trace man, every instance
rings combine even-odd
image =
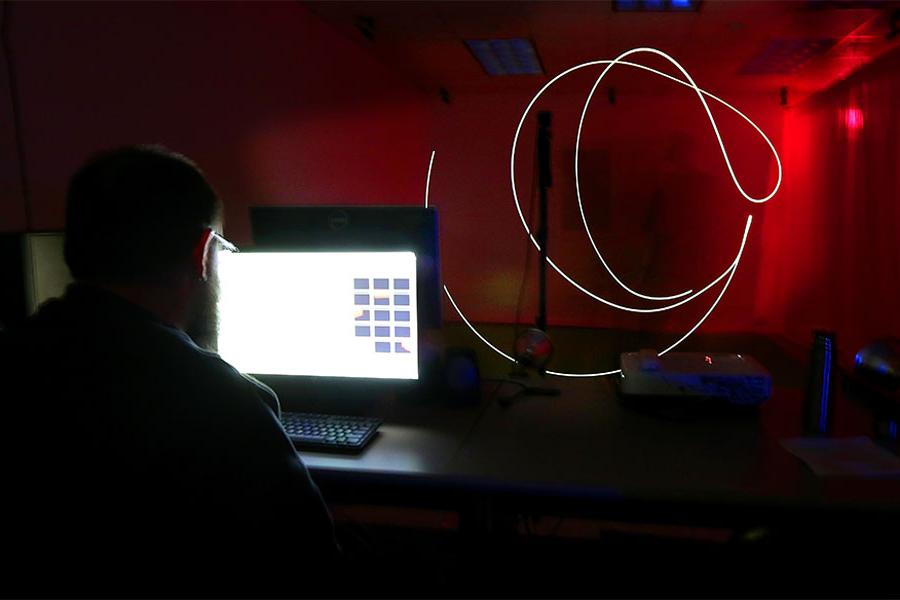
[[[67,199],[65,256],[75,281],[62,299],[49,302],[19,330],[7,334],[2,346],[4,404],[3,474],[6,484],[3,536],[13,558],[14,594],[121,594],[264,593],[308,585],[332,567],[337,551],[330,517],[318,491],[279,423],[277,397],[268,387],[243,376],[208,349],[215,337],[216,255],[222,245],[220,203],[198,168],[186,158],[158,147],[130,147],[101,154],[82,167],[71,179]]]

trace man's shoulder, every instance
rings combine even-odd
[[[160,326],[167,330],[158,334],[169,338],[165,343],[164,351],[160,357],[162,370],[176,373],[185,380],[185,385],[193,389],[199,398],[205,398],[221,406],[222,401],[237,402],[244,400],[261,401],[272,409],[275,414],[279,413],[277,396],[272,389],[254,378],[242,374],[215,352],[199,347],[184,332]]]
[[[166,398],[178,405],[189,398],[191,402],[182,404],[185,411],[189,405],[199,410],[251,412],[261,400],[277,414],[277,398],[272,390],[242,375],[216,353],[201,348],[184,332],[172,326],[128,312],[119,311],[103,314],[69,298],[48,302],[29,320],[13,330],[6,332],[0,342],[0,352],[18,358],[30,381],[39,383],[48,376],[65,379],[74,391],[84,389],[93,394],[119,394],[126,390],[131,400],[143,397],[153,398],[153,402],[168,404]]]

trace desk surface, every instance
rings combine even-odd
[[[741,497],[801,496],[808,494],[807,479],[785,452],[782,462],[777,446],[761,434],[756,416],[727,416],[678,422],[623,407],[607,381],[560,381],[563,394],[556,398],[528,398],[503,409],[498,403],[486,411],[473,436],[454,459],[453,467],[461,472],[511,482],[551,485],[555,487],[601,488],[629,498],[708,498],[737,495]]]
[[[351,485],[355,495],[368,486],[407,488],[426,486],[432,496],[472,493],[515,496],[520,500],[580,500],[593,506],[642,503],[655,506],[702,505],[751,511],[761,506],[788,509],[831,508],[900,510],[900,480],[822,480],[780,446],[780,439],[799,434],[802,393],[795,385],[777,387],[771,400],[757,413],[734,415],[711,415],[676,421],[627,407],[618,399],[611,379],[553,379],[546,382],[561,388],[560,397],[525,397],[504,408],[487,391],[480,407],[454,407],[435,405],[397,407],[386,417],[379,436],[360,457],[302,452],[302,457],[327,496],[336,487]],[[797,426],[785,426],[786,419]]]
[[[523,397],[504,408],[491,393],[497,385],[488,383],[480,406],[396,405],[380,413],[385,420],[381,434],[359,458],[307,453],[303,456],[340,524],[390,526],[390,536],[407,533],[423,544],[411,546],[410,555],[425,556],[427,565],[453,565],[441,580],[458,583],[451,593],[470,594],[473,589],[499,594],[566,596],[574,589],[599,590],[616,595],[730,595],[736,590],[762,597],[774,593],[858,596],[865,589],[889,595],[895,589],[893,555],[882,542],[900,535],[900,480],[821,479],[780,445],[780,440],[800,435],[804,386],[795,363],[754,352],[772,372],[776,387],[772,398],[753,414],[703,415],[678,420],[644,412],[619,401],[611,379],[548,379],[539,384],[560,386],[558,397]],[[852,418],[853,406],[838,395],[839,435],[867,434],[864,418]],[[386,564],[402,566],[404,576],[411,561],[390,559]],[[480,364],[487,377],[503,375]],[[500,389],[500,395],[516,391],[511,384]]]
[[[423,476],[450,474],[449,465],[459,449],[468,431],[478,423],[479,412],[477,408],[451,408],[431,405],[427,406],[420,405],[401,408],[384,417],[384,422],[380,427],[376,438],[360,455],[348,455],[313,452],[300,452],[304,461],[313,473],[328,471],[342,472]]]

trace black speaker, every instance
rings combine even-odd
[[[476,355],[473,351],[467,348],[448,348],[445,352],[442,373],[442,381],[443,385],[442,396],[445,402],[452,405],[478,405],[481,401],[481,378]]]

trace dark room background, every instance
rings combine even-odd
[[[0,231],[62,229],[66,178],[94,151],[128,143],[160,143],[194,158],[226,202],[226,235],[240,245],[251,244],[248,206],[283,204],[422,204],[430,156],[435,151],[429,199],[440,210],[443,279],[473,322],[513,322],[528,251],[510,192],[510,147],[523,108],[549,77],[582,61],[608,59],[633,46],[655,46],[679,60],[703,88],[735,105],[758,124],[778,149],[785,173],[780,192],[768,204],[750,204],[734,188],[705,113],[691,90],[627,68],[614,69],[598,91],[585,122],[580,162],[586,215],[598,244],[623,278],[647,294],[668,294],[701,287],[724,270],[737,252],[747,213],[755,218],[735,280],[702,331],[775,333],[805,348],[815,327],[837,330],[843,362],[872,337],[900,333],[900,249],[898,245],[900,51],[891,43],[846,75],[836,68],[813,82],[797,76],[797,85],[751,84],[723,58],[732,51],[748,55],[749,39],[766,40],[765,13],[785,11],[784,3],[744,3],[727,15],[711,1],[699,13],[638,19],[639,15],[613,15],[598,30],[568,31],[561,24],[570,5],[464,4],[452,10],[468,14],[471,37],[501,36],[524,16],[556,33],[555,47],[568,46],[567,52],[543,55],[545,74],[504,81],[487,79],[459,36],[431,35],[427,19],[433,7],[399,2],[391,11],[422,15],[422,32],[392,31],[389,11],[375,20],[374,41],[337,24],[333,6],[290,3],[16,3],[6,4],[6,23],[19,103],[31,217],[26,223],[9,95],[3,92],[0,125]],[[535,110],[553,110],[554,187],[551,192],[550,255],[585,287],[625,302],[592,254],[575,202],[573,163],[578,115],[600,68],[582,69],[545,93]],[[550,273],[550,324],[648,329],[680,334],[700,318],[715,298],[718,287],[686,307],[662,315],[638,317],[599,306]],[[740,182],[752,196],[766,195],[775,183],[776,162],[761,138],[730,110],[711,104]],[[446,84],[388,61],[377,45],[400,33],[421,44],[416,59],[457,76]],[[879,12],[873,9],[809,20],[822,31],[794,31],[796,35],[847,36]],[[526,212],[532,195],[534,122],[527,121],[519,146],[517,182]],[[672,66],[652,57],[635,60],[674,74]],[[533,315],[533,277],[523,315]],[[687,19],[670,28],[666,19]],[[458,320],[445,306],[445,319]]]

